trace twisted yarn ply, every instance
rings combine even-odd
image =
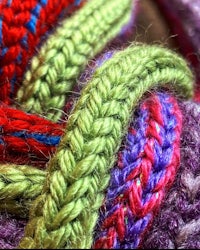
[[[182,96],[189,97],[192,95],[192,75],[184,60],[166,49],[154,46],[147,46],[137,45],[115,54],[113,57],[97,70],[89,83],[83,91],[72,113],[69,118],[67,128],[54,157],[50,160],[48,168],[48,174],[45,183],[42,195],[37,198],[30,212],[30,218],[25,231],[25,235],[20,244],[20,248],[87,248],[91,247],[92,241],[92,233],[98,217],[98,210],[101,206],[105,190],[108,184],[110,178],[109,169],[113,166],[117,150],[118,150],[130,118],[130,113],[136,105],[138,100],[147,90],[159,84],[163,85],[170,82]]]
[[[192,102],[179,103],[183,111],[183,126],[181,148],[182,148],[181,155],[182,159],[178,175],[174,184],[166,198],[160,212],[156,218],[152,228],[145,237],[143,243],[143,248],[158,249],[199,249],[200,247],[200,193],[200,166],[198,156],[199,158],[199,141],[200,129],[199,125],[200,109],[199,104]]]
[[[196,53],[197,43],[192,42],[192,36],[188,35],[187,24],[181,17],[176,0],[171,3],[163,0],[155,0],[166,19],[170,16],[167,10],[172,9],[173,17],[178,20],[178,31],[185,39],[181,48],[185,57],[190,61],[190,67],[181,56],[160,46],[149,46],[136,43],[128,45],[133,36],[136,13],[140,0],[23,0],[0,0],[0,79],[1,84],[0,101],[0,248],[14,249],[51,249],[128,248],[132,249],[159,246],[158,235],[165,240],[162,246],[176,248],[199,247],[199,213],[199,170],[196,162],[191,162],[191,156],[196,157],[197,149],[193,150],[197,142],[195,136],[196,128],[191,132],[187,126],[195,127],[200,111],[195,103],[182,101],[181,98],[187,99],[193,97],[193,75],[189,67],[194,68],[198,79],[199,58],[190,54]],[[182,117],[180,106],[183,114],[184,124],[182,143],[180,147]],[[181,146],[182,147],[183,161],[179,170]],[[195,11],[193,7],[188,7],[188,14]],[[174,95],[179,95],[179,107],[176,100]],[[181,3],[189,5],[188,0],[181,0]],[[162,10],[165,3],[168,9]]]
[[[185,171],[193,174],[196,173],[195,176],[199,176],[199,169],[198,156],[199,152],[198,148],[199,140],[198,141],[199,128],[198,124],[200,111],[199,105],[191,102],[179,102],[183,115],[183,128],[181,146],[182,163],[178,172],[178,176],[175,180],[175,184],[167,197],[171,196],[172,198],[175,192],[175,199],[179,193],[182,200],[185,198],[184,202],[188,203],[188,200],[191,200],[187,206],[177,205],[177,201],[174,205],[171,201],[172,206],[170,209],[168,203],[171,199],[167,199],[164,205],[165,209],[161,210],[159,214],[155,216],[155,222],[152,231],[148,226],[148,230],[141,245],[142,248],[160,249],[162,248],[167,249],[171,249],[175,247],[174,235],[177,235],[178,229],[184,225],[182,218],[186,219],[189,216],[186,210],[191,212],[189,218],[194,211],[197,216],[199,212],[198,206],[199,202],[197,196],[197,199],[189,199],[186,189],[183,189],[183,185],[180,186],[181,176],[184,176],[184,179],[187,180],[187,174],[182,175]],[[1,248],[16,248],[19,241],[23,235],[23,231],[25,223],[25,220],[18,220],[14,219],[8,215],[1,215],[0,234],[0,244]],[[185,248],[189,249],[194,248],[198,249],[198,235],[192,238],[188,237],[185,242]],[[1,180],[5,179],[11,180],[9,172],[12,172],[12,166],[2,166],[0,169],[1,176],[2,176]],[[29,191],[28,187],[24,194],[18,195],[18,197],[22,196],[26,199],[26,193],[29,192],[29,196],[30,198],[33,191]],[[41,182],[41,189],[35,185],[35,192],[42,189],[42,180]],[[139,125],[138,121],[141,117],[138,115],[134,123]],[[30,187],[35,184],[34,176],[30,183]],[[13,175],[20,176],[20,170],[17,174],[16,167]],[[134,131],[129,128],[129,137],[133,133]],[[10,194],[12,194],[15,188],[13,184],[13,190],[10,188]],[[134,114],[139,115],[141,111],[141,109]],[[178,226],[174,219],[178,218],[178,222],[179,228]],[[27,175],[22,173],[24,180]],[[166,217],[167,208],[170,210]],[[29,173],[27,182],[31,178]],[[136,130],[134,134],[139,132],[135,126]],[[19,183],[22,177],[18,177]],[[96,235],[98,236],[97,230],[95,230]],[[160,103],[162,108],[164,108],[162,103]],[[24,166],[22,170],[27,170]],[[7,167],[11,171],[6,171]],[[184,243],[184,237],[181,243]],[[8,185],[6,181],[4,185]],[[37,182],[39,184],[39,177]],[[143,104],[139,105],[143,107]],[[17,179],[15,179],[16,183]],[[0,199],[2,199],[2,195]]]
[[[0,104],[0,125],[1,129],[0,142],[0,163],[6,163],[29,164],[33,166],[40,167],[45,167],[45,165],[49,159],[55,151],[56,147],[59,143],[64,131],[64,127],[66,123],[67,119],[66,115],[70,114],[76,95],[72,94],[69,99],[67,103],[64,111],[65,117],[63,118],[62,123],[54,123],[43,118],[39,116],[24,112],[3,104]],[[97,68],[99,67],[114,54],[114,51],[108,51],[95,60],[93,64],[89,69],[84,72],[80,78],[83,83],[89,80],[92,76]],[[76,88],[76,93],[81,91],[82,85],[78,85]]]
[[[0,107],[0,126],[1,130],[0,139],[0,163],[8,163],[29,164],[34,165],[38,167],[43,167],[49,159],[52,154],[55,150],[56,146],[59,144],[61,135],[63,135],[64,128],[63,124],[56,124],[43,118],[36,115],[29,114],[2,104]]]
[[[28,210],[33,199],[42,193],[42,189],[46,175],[46,171],[42,171],[36,168],[28,166],[5,165],[1,164],[0,167],[0,197],[1,201],[0,206],[0,211],[3,212],[5,211],[16,215],[22,218],[27,218]]]
[[[102,50],[109,41],[114,38],[129,21],[132,13],[132,0],[108,0],[92,0],[94,1],[89,1],[71,18],[63,21],[63,23],[41,48],[37,57],[33,58],[30,69],[26,74],[23,82],[23,86],[18,90],[17,100],[21,105],[23,109],[29,112],[33,112],[39,114],[43,114],[50,119],[56,121],[60,118],[65,103],[66,95],[72,88],[75,83],[77,78],[87,63],[89,59],[93,57]]]
[[[116,167],[112,169],[110,183],[108,188],[105,202],[100,211],[100,219],[95,233],[96,237],[94,248],[102,249],[135,249],[139,246],[142,237],[147,229],[165,196],[166,191],[173,182],[178,167],[180,162],[180,136],[182,121],[182,116],[177,103],[175,99],[164,93],[159,93],[151,96],[144,101],[141,106],[139,111],[133,119],[137,121],[129,127],[129,131],[126,142],[124,144],[124,148],[119,154],[119,159]]]
[[[10,1],[4,0],[0,2],[0,14],[1,12],[0,21],[0,81],[1,83],[0,100],[8,104],[9,104],[15,95],[15,93],[21,82],[29,61],[34,54],[36,53],[37,49],[46,38],[48,34],[53,30],[53,28],[62,16],[68,15],[74,11],[83,1],[69,0],[34,0],[28,1],[12,0]]]

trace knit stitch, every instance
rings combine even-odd
[[[42,189],[45,177],[47,172],[31,167],[27,166],[5,165],[0,165],[0,201],[1,199],[0,208],[0,212],[6,211],[17,215],[21,217],[27,217],[27,212],[29,208],[30,204],[34,198],[41,194]]]
[[[192,95],[192,75],[184,60],[166,49],[155,46],[146,46],[139,45],[128,48],[121,52],[116,53],[113,57],[97,70],[92,79],[83,91],[77,103],[73,112],[69,118],[67,128],[54,157],[50,160],[48,168],[48,174],[45,183],[42,195],[37,198],[30,212],[30,219],[25,231],[25,235],[20,244],[20,248],[87,248],[91,247],[92,241],[92,233],[98,217],[98,210],[101,206],[105,190],[108,184],[110,178],[109,169],[113,166],[116,155],[129,122],[131,112],[137,104],[137,102],[145,92],[154,86],[171,83],[182,96],[189,97]]]
[[[0,126],[1,130],[0,137],[0,163],[9,163],[7,162],[22,164],[28,164],[35,165],[38,167],[44,166],[49,159],[51,154],[55,151],[56,146],[59,144],[61,135],[63,135],[64,129],[62,124],[56,124],[36,115],[27,114],[22,111],[9,107],[5,105],[0,105]]]
[[[81,1],[78,2],[74,0],[23,0],[25,1],[17,0],[6,1],[0,1],[0,77],[1,87],[0,96],[0,100],[8,104],[12,99],[21,82],[29,61],[36,52],[38,47],[47,37],[48,33],[52,32],[53,28],[61,17],[61,15],[66,15],[71,13],[79,6]]]
[[[172,188],[166,198],[160,212],[156,218],[152,228],[145,237],[143,243],[143,248],[158,249],[200,249],[200,201],[199,197],[200,183],[199,145],[199,141],[200,129],[199,125],[200,111],[200,107],[197,103],[191,102],[186,102],[181,104],[184,113],[183,120],[183,126],[181,148],[182,146],[181,156],[182,160],[179,172],[175,182]]]
[[[186,171],[196,176],[199,176],[199,165],[198,161],[199,149],[199,121],[200,109],[199,105],[191,102],[182,103],[178,104],[181,106],[183,115],[183,130],[181,148],[182,162],[178,174],[178,178],[175,179],[175,183],[170,196],[175,193],[180,195],[185,198],[184,204],[188,204],[188,194],[181,192],[187,190],[180,188],[181,175]],[[199,203],[198,198],[193,203],[189,202],[189,206],[174,206],[178,203],[173,204],[167,216],[165,214],[165,209],[161,210],[159,215],[155,219],[154,227],[146,232],[147,233],[141,245],[144,249],[150,248],[153,249],[170,249],[174,248],[175,243],[174,240],[174,235],[177,235],[177,223],[172,223],[172,218],[178,218],[179,225],[182,226],[182,217],[186,219],[188,217],[187,208],[190,210],[189,219],[194,211],[195,207],[197,208],[195,213],[198,215],[199,211],[198,206]],[[12,218],[11,215],[1,215],[0,220],[0,244],[1,248],[5,249],[9,247],[13,249],[17,247],[19,240],[23,235],[23,229],[25,224],[24,220],[17,220]],[[199,249],[198,242],[199,244],[198,235],[194,235],[191,239],[192,235],[186,239],[184,244],[186,249]],[[5,170],[5,166],[0,167],[0,172],[5,179],[7,179],[6,175],[11,175]],[[165,203],[165,208],[169,208],[169,198]],[[26,201],[26,190],[24,194],[21,194]],[[139,117],[135,120],[135,124],[138,124],[138,121]],[[23,175],[23,180],[25,180],[26,175]],[[11,166],[9,166],[10,171],[12,171]],[[136,116],[138,113],[142,111],[137,111]],[[22,179],[18,177],[19,181]],[[168,222],[166,224],[166,217]],[[10,181],[11,178],[7,177]],[[40,179],[38,178],[38,184]]]
[[[166,191],[173,182],[178,167],[180,162],[180,136],[182,121],[182,117],[177,103],[175,99],[166,94],[160,93],[153,95],[142,103],[140,109],[129,128],[129,132],[123,149],[119,154],[119,158],[117,166],[112,170],[110,183],[108,188],[105,202],[100,211],[100,217],[97,229],[95,232],[96,238],[93,248],[104,249],[136,249],[140,243],[142,238],[165,196]],[[137,120],[135,125],[134,120]]]
[[[63,21],[63,24],[56,31],[41,48],[37,57],[33,58],[30,69],[26,74],[23,84],[18,93],[17,101],[20,102],[22,108],[26,111],[44,115],[50,119],[56,121],[60,118],[65,103],[66,95],[72,88],[75,83],[77,78],[87,63],[89,59],[93,57],[102,50],[109,41],[114,38],[129,21],[131,16],[132,10],[131,11],[132,0],[93,0],[86,3],[84,7],[71,18]]]

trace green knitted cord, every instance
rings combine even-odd
[[[29,112],[45,115],[48,118],[54,121],[58,121],[62,113],[66,98],[66,94],[71,91],[72,87],[82,70],[86,65],[89,59],[93,57],[103,49],[108,42],[116,36],[124,25],[130,21],[132,0],[91,0],[86,3],[84,7],[78,11],[76,13],[73,17],[64,21],[62,26],[57,29],[55,33],[50,37],[45,45],[41,49],[36,57],[32,60],[30,69],[26,74],[22,87],[18,90],[17,101],[21,104],[21,108]]]
[[[30,218],[25,231],[25,235],[20,244],[20,248],[27,248],[32,249],[39,248],[46,249],[67,248],[74,249],[76,248],[81,249],[90,248],[93,240],[93,231],[98,218],[98,211],[102,203],[105,191],[110,179],[110,169],[113,165],[116,159],[116,154],[121,144],[123,136],[125,135],[131,116],[133,110],[144,93],[153,87],[165,85],[167,83],[175,88],[180,95],[187,98],[192,97],[193,89],[192,83],[193,79],[192,74],[184,60],[174,53],[166,49],[155,46],[138,45],[117,53],[108,61],[98,69],[91,80],[82,92],[81,96],[77,102],[73,111],[69,118],[66,130],[54,157],[49,161],[48,172],[43,191],[43,194],[36,199],[30,212]]]
[[[27,215],[24,210],[24,209],[28,210],[32,200],[42,193],[42,190],[46,174],[46,172],[32,167],[27,166],[5,165],[4,164],[0,166],[0,211],[4,211],[11,212],[20,216],[24,217],[28,216]],[[23,213],[20,212],[23,211]]]

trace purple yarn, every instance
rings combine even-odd
[[[0,215],[0,249],[13,249],[17,247],[19,243],[21,238],[22,238],[24,233],[24,229],[26,222],[25,220],[19,220],[14,218],[10,215],[4,213]]]
[[[171,0],[170,3],[170,4],[177,12],[183,23],[185,29],[192,41],[195,47],[196,47],[196,51],[199,52],[200,46],[200,0]]]
[[[200,164],[199,160],[200,150],[200,128],[199,124],[200,116],[200,104],[192,102],[187,102],[179,104],[183,111],[183,127],[181,145],[181,155],[182,159],[177,178],[164,203],[161,210],[155,220],[152,228],[145,237],[143,244],[143,248],[155,249],[200,249]]]
[[[174,100],[167,94],[159,93],[146,101],[141,106],[135,118],[136,122],[130,126],[124,148],[120,153],[120,159],[117,166],[111,170],[111,180],[107,192],[105,202],[100,212],[100,218],[95,233],[95,241],[94,248],[131,249],[136,249],[138,246],[147,227],[153,218],[154,213],[161,201],[168,181],[163,181],[168,169],[174,168],[171,164],[173,154],[175,154],[174,145],[177,146],[177,142],[179,137],[181,122],[179,117],[174,113],[177,108]],[[139,196],[137,206],[134,210],[134,205],[130,202],[136,202],[137,198],[133,195],[132,199],[128,196],[132,196],[131,189],[135,189]],[[139,168],[145,168],[148,166],[152,169],[148,172],[143,171]],[[114,238],[112,246],[110,243],[109,237]],[[152,201],[158,204],[151,207]],[[155,126],[156,131],[152,131],[152,126]],[[156,105],[156,110],[150,107]],[[142,188],[142,194],[139,193]],[[161,188],[157,187],[161,184]],[[179,128],[178,133],[176,128]],[[118,218],[121,218],[119,223]],[[110,234],[111,230],[114,233]],[[173,164],[177,167],[176,163]]]

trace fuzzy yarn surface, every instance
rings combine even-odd
[[[116,37],[123,27],[129,23],[132,13],[132,0],[124,0],[123,2],[120,0],[92,0],[94,1],[89,1],[70,19],[64,20],[61,27],[59,27],[56,31],[41,48],[37,57],[35,57],[32,61],[30,69],[26,74],[22,87],[18,90],[17,100],[22,108],[23,109],[29,112],[40,114],[44,114],[50,119],[57,121],[60,117],[62,113],[61,111],[64,106],[66,99],[66,95],[72,88],[76,81],[76,79],[80,74],[89,60],[100,52],[106,45],[110,41]]]
[[[97,228],[95,232],[96,238],[93,248],[104,249],[137,249],[143,236],[165,196],[167,190],[174,180],[180,161],[180,136],[182,124],[182,115],[175,99],[164,93],[158,93],[151,96],[144,101],[141,105],[139,111],[134,117],[132,123],[129,127],[129,132],[124,143],[124,148],[119,153],[119,159],[116,167],[112,169],[110,183],[107,190],[106,199],[100,211],[100,217]]]
[[[180,168],[174,184],[163,203],[162,208],[158,214],[152,227],[145,237],[143,243],[143,248],[156,249],[200,249],[200,166],[198,158],[199,154],[199,142],[200,128],[199,124],[200,110],[199,104],[192,102],[185,102],[180,104],[180,106],[183,111],[183,126],[181,144],[181,159],[182,157]]]
[[[198,159],[199,149],[198,145],[199,125],[200,105],[193,102],[178,102],[183,115],[183,126],[181,138],[181,164],[174,182],[174,184],[168,192],[164,202],[161,207],[160,211],[154,216],[154,222],[152,223],[152,227],[148,227],[146,234],[142,242],[141,247],[145,249],[149,248],[152,249],[173,249],[178,248],[195,249],[199,249],[199,227],[196,227],[199,225],[198,218],[200,213],[199,206],[199,177],[200,171]],[[24,232],[25,220],[21,220],[13,219],[11,215],[1,214],[0,239],[0,244],[3,249],[8,248],[15,248],[23,235]],[[139,132],[140,127],[135,127],[135,133]],[[141,117],[139,115],[135,122],[136,125]],[[129,133],[133,132],[133,130],[129,129]],[[2,169],[6,170],[4,165]],[[98,236],[97,231],[95,231],[96,235]],[[35,190],[39,190],[38,186]],[[145,101],[140,105],[142,106]],[[4,173],[0,170],[2,174]]]
[[[30,212],[30,218],[25,231],[25,235],[20,244],[20,248],[61,248],[65,247],[76,248],[86,248],[91,247],[92,241],[92,233],[98,217],[98,210],[102,204],[104,193],[110,179],[109,170],[113,165],[115,159],[115,155],[120,145],[130,118],[130,112],[136,105],[137,101],[146,91],[159,83],[161,84],[174,83],[173,85],[178,92],[186,97],[190,97],[192,93],[192,75],[184,60],[171,52],[160,47],[138,45],[129,48],[116,54],[99,68],[83,91],[75,106],[74,110],[69,118],[66,130],[54,157],[50,160],[48,168],[48,175],[45,182],[43,192],[36,200]],[[139,83],[138,85],[138,77],[141,77]],[[139,68],[138,65],[144,65]],[[126,81],[124,77],[126,74]]]
[[[12,101],[21,83],[29,61],[36,53],[39,47],[46,39],[48,35],[58,23],[62,17],[68,15],[80,6],[81,1],[71,0],[33,0],[29,1],[13,0],[10,1],[4,0],[0,2],[0,60],[0,81],[1,83],[0,100],[8,104]]]
[[[10,0],[1,2],[2,15],[0,15],[0,71],[2,79],[2,91],[0,97],[4,103],[0,104],[0,248],[39,249],[50,249],[129,248],[133,249],[145,247],[149,239],[149,246],[158,244],[155,233],[158,229],[161,236],[164,223],[158,217],[167,215],[164,205],[168,198],[171,206],[166,208],[174,214],[179,212],[177,226],[171,239],[171,228],[166,231],[165,246],[198,248],[199,210],[199,172],[191,170],[191,166],[178,169],[180,164],[180,150],[189,148],[188,138],[195,141],[184,133],[181,146],[182,113],[185,119],[192,109],[187,107],[197,104],[181,100],[193,97],[193,75],[187,63],[181,56],[161,46],[150,46],[136,43],[128,46],[128,41],[132,34],[138,1],[126,0],[120,1],[116,0],[60,1],[53,0],[29,1]],[[119,51],[105,51],[115,45],[122,47]],[[180,100],[179,106],[173,96],[178,96]],[[103,52],[102,56],[96,62],[96,56]],[[183,158],[183,165],[189,159]],[[182,184],[177,187],[177,180]],[[88,65],[93,59],[92,66]],[[183,151],[185,158],[187,151]]]

